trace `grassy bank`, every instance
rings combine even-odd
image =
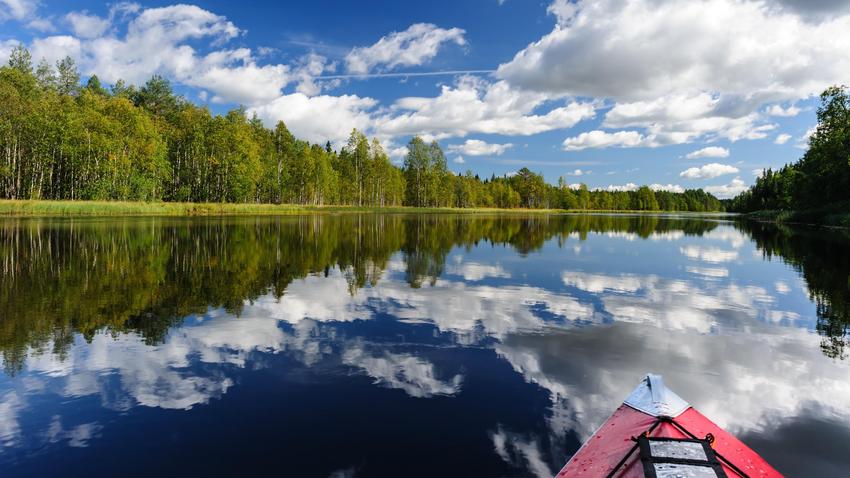
[[[235,215],[293,215],[311,213],[341,214],[348,213],[436,213],[475,214],[500,213],[521,214],[583,213],[608,214],[703,214],[678,211],[597,210],[526,209],[520,208],[511,209],[489,208],[437,208],[391,207],[321,206],[258,204],[158,202],[82,201],[22,200],[0,200],[0,216],[30,217],[43,216],[212,216]]]
[[[394,213],[553,213],[564,211],[551,209],[507,209],[485,208],[430,208],[394,207],[319,206],[256,204],[149,202],[84,201],[0,200],[0,215],[5,216],[206,216],[229,215],[291,215],[309,213],[356,213],[371,212]]]
[[[746,214],[746,217],[756,220],[795,224],[820,225],[825,226],[850,228],[850,202],[842,202],[814,209],[810,209],[787,211],[782,211],[768,210],[758,211]]]

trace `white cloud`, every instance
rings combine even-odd
[[[371,123],[370,110],[377,105],[377,101],[371,98],[365,98],[354,95],[332,96],[324,95],[310,97],[300,92],[281,96],[266,104],[250,108],[249,114],[257,113],[267,126],[272,126],[278,121],[283,120],[295,136],[312,142],[323,143],[329,140],[333,142],[344,141],[353,129],[367,130]]]
[[[817,125],[815,125],[806,130],[806,131],[797,141],[795,146],[801,149],[805,149],[808,148],[810,138],[817,132]]]
[[[622,185],[610,185],[603,187],[593,188],[598,191],[602,190],[610,192],[623,192],[636,191],[639,187],[636,183],[630,182]],[[664,184],[654,183],[647,186],[654,191],[664,191],[678,193],[684,193],[685,188],[677,184]]]
[[[723,158],[728,157],[730,153],[728,149],[726,148],[714,146],[710,146],[692,152],[685,155],[685,159],[695,159],[711,157],[714,158]]]
[[[37,0],[0,0],[0,21],[12,19],[13,20],[24,20],[33,16],[37,9],[40,2]]]
[[[574,171],[565,173],[568,176],[577,176],[575,177],[581,176],[585,174],[588,174],[589,172],[586,173],[586,172],[580,169],[575,169]]]
[[[649,185],[649,188],[655,191],[665,191],[677,193],[682,193],[686,190],[682,186],[675,184],[662,184],[654,183]]]
[[[46,18],[39,17],[35,17],[30,20],[26,23],[27,28],[43,32],[47,32],[55,30],[55,27],[50,19]]]
[[[35,39],[30,47],[32,58],[39,62],[42,58],[53,64],[67,56],[80,60],[82,49],[82,45],[79,39],[68,35],[58,35]]]
[[[635,191],[638,189],[638,185],[631,182],[623,185],[609,185],[603,188],[597,188],[597,190],[605,190],[610,192],[629,191]],[[573,188],[576,189],[578,188]]]
[[[380,135],[393,136],[419,134],[429,134],[436,138],[460,137],[473,133],[515,135],[530,135],[553,130],[572,127],[580,121],[595,116],[595,107],[589,103],[570,102],[541,114],[534,113],[550,99],[547,95],[518,90],[510,87],[505,81],[490,82],[471,76],[462,76],[454,86],[443,85],[439,95],[433,98],[419,97],[408,97],[397,100],[392,107],[392,112],[375,118],[375,132]]]
[[[498,74],[516,84],[535,90],[622,100],[655,99],[676,91],[717,92],[722,94],[796,99],[819,93],[822,87],[842,81],[850,63],[842,54],[850,45],[850,16],[836,15],[825,22],[811,23],[795,14],[770,8],[763,2],[741,2],[730,0],[713,0],[704,5],[683,1],[661,2],[642,0],[625,3],[609,0],[568,4],[565,11],[552,7],[558,23],[552,32],[522,50],[509,62],[500,66]]]
[[[365,74],[377,67],[384,66],[391,69],[401,66],[416,66],[426,63],[436,56],[440,47],[445,43],[454,43],[458,45],[465,45],[464,30],[458,28],[444,29],[428,23],[412,24],[406,31],[390,33],[371,46],[354,48],[346,57],[347,72],[355,74]]]
[[[136,4],[121,3],[113,7],[107,19],[81,12],[72,12],[65,16],[76,36],[62,35],[33,39],[32,48],[34,58],[45,57],[49,62],[68,55],[75,58],[84,74],[96,73],[105,82],[114,82],[120,79],[139,85],[155,74],[161,74],[179,83],[211,91],[213,102],[232,102],[250,104],[271,101],[281,95],[281,91],[289,82],[300,81],[306,91],[317,92],[317,86],[305,80],[305,75],[321,73],[327,65],[321,57],[308,57],[292,67],[280,64],[259,65],[248,48],[216,49],[201,55],[192,44],[205,40],[208,46],[216,47],[240,35],[242,31],[226,18],[193,5],[175,5],[159,8],[140,9]],[[113,20],[127,21],[125,34],[119,37],[108,31]]]
[[[850,48],[850,14],[834,12],[815,22],[795,10],[776,8],[767,2],[742,2],[734,0],[712,0],[705,2],[638,0],[625,3],[615,0],[569,2],[558,0],[548,8],[558,21],[553,30],[518,53],[512,60],[500,66],[496,75],[519,87],[552,94],[611,99],[614,103],[602,126],[606,128],[645,128],[637,131],[645,137],[619,146],[665,145],[724,138],[732,141],[763,138],[776,126],[766,121],[770,114],[789,116],[798,112],[795,106],[780,106],[817,94],[828,85],[843,82],[850,60],[842,53]]]
[[[578,136],[565,139],[563,143],[563,149],[569,151],[575,151],[590,148],[625,147],[650,146],[653,145],[643,135],[635,131],[619,131],[614,133],[610,133],[599,130],[595,130],[587,132],[582,132]]]
[[[65,15],[65,19],[70,25],[72,30],[77,37],[84,38],[95,38],[101,36],[110,26],[110,20],[99,16],[90,14],[85,11],[80,12],[71,12]]]
[[[461,156],[458,156],[454,158],[453,161],[455,164],[464,164],[466,163],[465,159]]]
[[[702,188],[707,192],[721,199],[727,199],[735,196],[748,189],[748,186],[740,178],[736,177],[729,183],[725,185],[710,186]]]
[[[774,144],[781,145],[782,145],[788,142],[792,137],[792,135],[786,133],[782,133],[778,135],[777,135],[774,141]]]
[[[685,170],[680,173],[680,176],[689,179],[710,179],[729,174],[734,174],[739,172],[738,168],[728,165],[717,163],[710,163],[699,167],[692,167]]]
[[[20,43],[15,40],[0,40],[0,64],[4,65],[7,63],[12,51]]]
[[[783,108],[781,105],[775,104],[766,109],[767,114],[771,116],[786,117],[791,117],[795,116],[801,112],[801,109],[793,105]]]
[[[289,67],[285,65],[269,65],[259,66],[252,58],[248,48],[211,53],[199,61],[193,61],[195,66],[183,78],[183,83],[215,92],[213,102],[232,102],[247,104],[270,101],[278,97],[281,90],[290,80]]]
[[[472,156],[494,155],[498,156],[514,146],[512,143],[496,144],[488,143],[484,141],[475,139],[468,139],[462,144],[456,144],[447,146],[449,151],[457,152]]]
[[[321,55],[314,53],[309,53],[301,58],[294,74],[299,81],[296,91],[311,96],[320,94],[323,88],[338,86],[341,80],[338,79],[322,81],[315,78],[327,71],[332,73],[336,68],[336,62],[329,62],[327,58]]]
[[[759,139],[765,137],[765,132],[776,127],[771,124],[761,124],[761,116],[752,110],[752,105],[742,99],[726,100],[716,95],[703,92],[699,93],[682,93],[676,92],[655,99],[616,103],[606,114],[603,126],[610,128],[637,127],[646,129],[647,142],[656,145],[679,144],[691,142],[699,138],[707,140],[723,138],[733,141],[744,139]]]

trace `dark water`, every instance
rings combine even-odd
[[[276,218],[186,219],[0,220],[0,348],[4,371],[0,380],[0,476],[16,476],[546,476],[554,474],[648,371],[662,373],[674,390],[790,476],[847,476],[850,460],[850,349],[847,345],[850,241],[845,233],[735,223],[720,218],[595,216],[369,216]]]

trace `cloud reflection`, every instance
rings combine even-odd
[[[398,354],[385,351],[377,355],[372,355],[361,346],[354,346],[344,351],[342,355],[343,363],[360,368],[368,375],[374,379],[374,383],[405,391],[409,396],[417,398],[426,398],[438,395],[453,395],[459,392],[464,377],[458,374],[448,380],[444,381],[437,379],[434,365],[427,361],[409,354]]]

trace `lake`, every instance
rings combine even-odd
[[[239,218],[0,219],[0,473],[4,476],[299,476],[310,477],[425,476],[552,476],[620,403],[646,372],[662,373],[671,388],[721,426],[731,431],[789,476],[846,476],[850,461],[850,349],[847,336],[850,319],[850,238],[849,233],[738,221],[721,216],[581,215],[377,215]]]

